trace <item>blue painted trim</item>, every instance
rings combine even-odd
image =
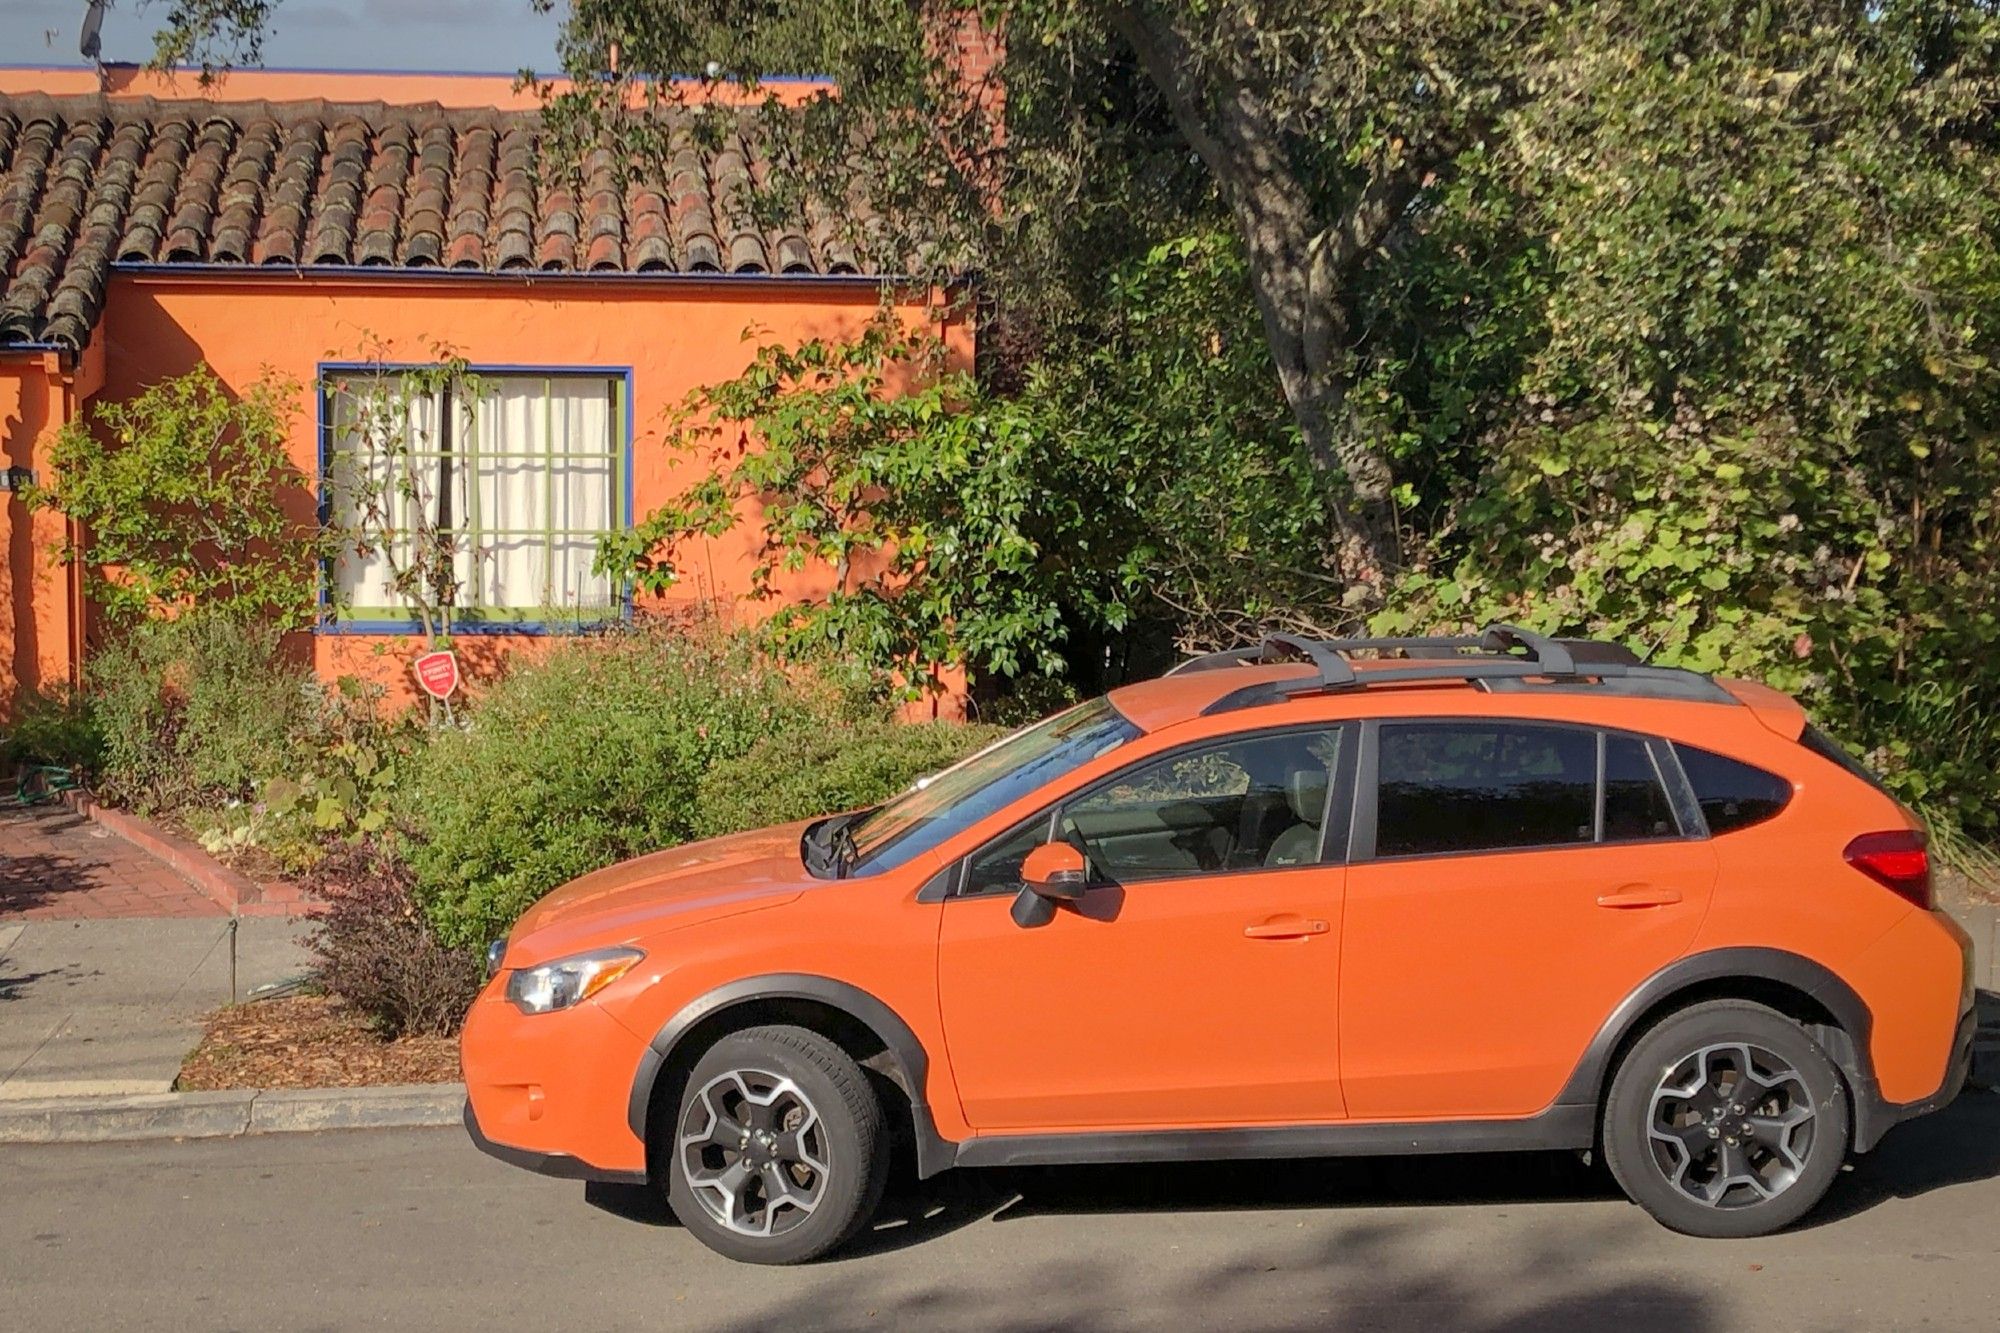
[[[748,272],[711,272],[558,271],[534,269],[487,270],[438,266],[414,267],[387,265],[318,264],[256,264],[202,261],[196,262],[120,261],[110,264],[113,275],[149,276],[226,277],[239,280],[331,277],[373,280],[377,282],[446,281],[504,283],[527,285],[538,283],[581,283],[615,285],[750,285],[871,287],[924,284],[930,281],[905,274]]]
[[[634,367],[629,365],[468,363],[467,374],[617,377],[623,381],[624,417],[623,522],[628,529],[634,524]],[[315,484],[318,494],[318,514],[323,527],[331,521],[331,499],[326,476],[332,442],[330,402],[324,383],[328,374],[392,372],[435,368],[436,362],[376,362],[322,361],[316,367],[315,417],[319,440]],[[447,624],[445,635],[518,636],[580,635],[595,632],[602,622],[570,622],[522,621],[501,623],[473,622]],[[328,568],[319,591],[319,611],[313,632],[324,635],[410,635],[422,633],[418,621],[340,621],[331,614],[329,590],[332,571]],[[623,590],[618,622],[631,620],[635,608],[630,587]]]

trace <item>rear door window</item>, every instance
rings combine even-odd
[[[1602,840],[1609,842],[1649,840],[1679,836],[1680,832],[1662,775],[1654,760],[1652,750],[1642,738],[1622,734],[1606,734],[1604,744],[1604,768]]]
[[[1593,730],[1506,722],[1453,721],[1383,724],[1379,731],[1376,856],[1399,857],[1587,844],[1595,840],[1597,781],[1597,735]]]

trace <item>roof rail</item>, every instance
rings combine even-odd
[[[1415,636],[1317,640],[1282,634],[1268,636],[1258,645],[1197,656],[1166,673],[1172,675],[1284,660],[1303,660],[1315,666],[1315,675],[1250,685],[1227,694],[1203,710],[1208,715],[1312,693],[1334,692],[1382,684],[1461,680],[1487,688],[1518,688],[1545,681],[1549,687],[1582,686],[1623,694],[1734,703],[1734,698],[1706,676],[1676,669],[1646,666],[1628,649],[1617,643],[1549,637],[1511,625],[1494,624],[1476,636]],[[1357,673],[1349,658],[1359,652],[1407,660]]]

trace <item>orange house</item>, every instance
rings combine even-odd
[[[587,162],[580,181],[544,162],[538,115],[497,81],[476,76],[235,73],[214,91],[110,66],[101,72],[0,70],[0,445],[7,490],[0,497],[0,709],[19,688],[80,681],[94,634],[79,572],[55,559],[64,520],[25,509],[15,489],[44,472],[48,436],[101,399],[118,400],[204,363],[233,392],[272,372],[304,385],[291,439],[292,462],[315,479],[345,421],[332,382],[435,361],[440,346],[469,364],[486,399],[447,462],[424,446],[425,465],[457,470],[439,490],[459,501],[441,519],[466,539],[465,594],[452,630],[473,671],[524,645],[630,609],[625,596],[589,571],[597,532],[631,522],[679,493],[695,473],[665,447],[664,416],[694,388],[738,375],[760,344],[855,333],[889,300],[911,325],[927,324],[969,364],[974,333],[946,292],[905,282],[865,257],[866,216],[803,216],[760,227],[748,214],[749,184],[771,168],[747,118],[712,143],[681,122],[663,179],[617,180],[607,154]],[[407,690],[414,624],[369,561],[342,561],[340,610],[310,635],[310,656],[323,675],[364,674]],[[728,600],[747,592],[758,533],[751,524],[685,555],[681,597]],[[831,574],[807,572],[786,589],[800,597],[826,591]],[[439,401],[409,411],[448,431],[453,406]],[[792,100],[827,94],[826,85],[803,80],[783,90]],[[293,500],[307,516],[316,500],[304,490]]]

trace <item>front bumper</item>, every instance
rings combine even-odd
[[[469,1098],[464,1107],[464,1125],[475,1147],[499,1160],[535,1173],[553,1178],[624,1184],[646,1184],[649,1176],[643,1171],[624,1171],[599,1168],[568,1154],[536,1151],[497,1143],[486,1136],[480,1127],[472,1104]]]
[[[545,1174],[569,1178],[632,1181],[646,1178],[646,1145],[626,1124],[625,1113],[632,1077],[647,1046],[590,1000],[554,1014],[524,1015],[504,997],[504,982],[496,977],[473,1003],[461,1036],[461,1057],[468,1094],[468,1128],[477,1144],[497,1157]]]

